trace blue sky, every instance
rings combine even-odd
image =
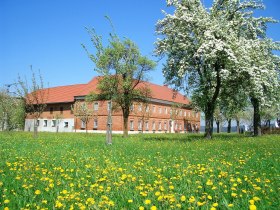
[[[84,50],[81,46],[81,43],[85,44],[92,53],[94,49],[91,46],[90,39],[84,27],[94,27],[98,33],[107,39],[110,31],[110,27],[104,16],[108,14],[113,22],[117,33],[122,37],[127,37],[134,41],[140,49],[142,54],[146,55],[156,61],[157,57],[153,57],[154,43],[156,39],[155,26],[157,20],[163,18],[162,9],[169,11],[164,0],[96,0],[0,0],[0,70],[1,74],[0,79],[0,88],[5,84],[13,83],[17,78],[18,74],[22,76],[31,76],[30,65],[32,65],[34,70],[40,69],[45,81],[49,87],[72,84],[83,83],[87,83],[92,77],[97,75],[93,70],[94,66],[87,56]],[[274,18],[280,20],[280,0],[263,0],[266,6],[266,10],[258,12],[257,15],[269,16]],[[160,62],[155,71],[150,74],[151,81],[157,84],[161,84],[165,81],[161,73],[162,65]],[[280,40],[280,24],[269,24],[268,35],[275,40]],[[204,0],[205,5],[210,6],[212,0]]]

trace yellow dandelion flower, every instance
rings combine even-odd
[[[4,210],[9,210],[9,208],[7,207],[5,207]]]
[[[156,193],[155,191],[155,195],[158,196],[161,194],[158,190]]]
[[[63,206],[63,205],[60,201],[56,201],[55,203],[55,207],[58,208],[62,208]]]
[[[203,206],[204,204],[204,202],[202,202],[198,201],[197,204],[199,206]]]
[[[155,206],[153,206],[149,209],[152,210],[157,210],[157,207]]]
[[[254,198],[253,196],[253,200],[256,201],[260,201],[261,199],[260,198],[255,196]]]
[[[170,190],[173,190],[174,188],[173,184],[172,186],[171,184],[169,187]]]
[[[254,205],[250,205],[249,208],[249,210],[257,210],[257,207]]]
[[[232,204],[228,204],[228,207],[233,207],[235,205]]]
[[[67,190],[63,190],[62,193],[63,194],[67,194]]]
[[[150,204],[151,204],[151,200],[147,199],[143,202],[147,205]]]
[[[35,193],[37,195],[41,194],[41,191],[40,190],[36,190]]]
[[[194,196],[191,196],[189,199],[189,203],[191,203],[195,202],[195,200]]]
[[[144,208],[145,207],[141,206],[140,205],[139,210],[144,210]]]
[[[212,207],[213,206],[214,207],[218,207],[218,203],[213,203]]]
[[[42,200],[43,205],[44,204],[47,204],[47,200]]]
[[[216,210],[216,208],[215,207],[211,207],[210,210]]]
[[[249,203],[252,205],[254,205],[255,201],[253,200],[249,200]]]
[[[231,193],[232,198],[233,197],[237,197],[237,194],[235,193]]]
[[[129,198],[128,203],[132,203],[133,201],[134,200],[130,199]]]
[[[213,183],[211,180],[208,180],[206,183],[206,185],[210,186],[214,184]]]
[[[181,196],[180,200],[183,202],[186,201],[186,196],[182,195],[184,196]]]
[[[4,199],[4,204],[7,204],[11,201],[7,199],[5,201]]]
[[[212,196],[210,195],[209,195],[206,197],[210,200],[212,200]]]

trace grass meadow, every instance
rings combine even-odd
[[[39,133],[39,139],[32,139],[32,133],[13,132],[9,133],[0,132],[0,209],[141,209],[210,209],[280,209],[280,135],[269,135],[257,138],[249,137],[233,134],[229,135],[225,134],[218,135],[212,140],[203,140],[202,136],[197,134],[160,134],[148,135],[144,134],[132,135],[126,140],[117,135],[113,137],[113,145],[105,145],[105,135],[98,134],[54,133]]]

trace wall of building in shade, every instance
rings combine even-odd
[[[172,103],[164,101],[151,100],[148,110],[143,110],[143,105],[136,103],[131,107],[131,113],[128,120],[128,127],[129,133],[137,133],[141,132],[148,133],[152,133],[197,132],[200,130],[200,114],[194,111],[186,106],[175,110],[172,107]],[[25,131],[32,131],[34,127],[34,123],[38,124],[38,131],[59,132],[86,132],[84,131],[102,133],[106,132],[108,112],[108,101],[97,101],[87,105],[94,109],[94,114],[86,126],[79,118],[75,117],[71,109],[71,107],[75,102],[49,104],[36,123],[33,118],[30,114],[25,121]],[[121,133],[123,129],[123,117],[121,111],[113,111],[112,116],[112,129],[114,133]],[[171,114],[172,110],[176,112],[176,114]]]

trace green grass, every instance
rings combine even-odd
[[[121,136],[113,136],[113,145],[109,146],[105,145],[105,136],[94,134],[65,134],[40,133],[38,139],[34,140],[31,133],[1,133],[0,135],[0,209],[7,207],[11,209],[52,209],[56,208],[67,209],[138,209],[142,207],[146,209],[247,209],[279,209],[280,173],[280,135],[273,135],[256,138],[233,135],[218,135],[212,140],[203,140],[201,135],[170,134],[152,135],[133,135],[123,140]]]

